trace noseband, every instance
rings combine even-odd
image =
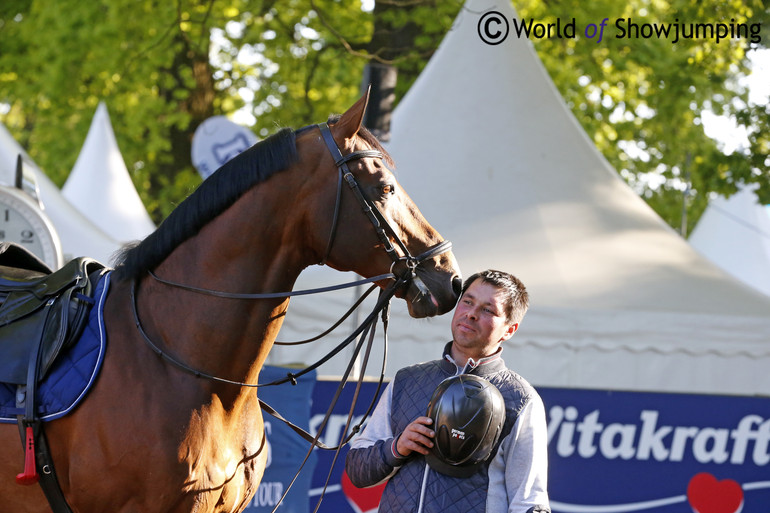
[[[366,158],[384,158],[382,152],[374,149],[362,150],[343,156],[332,135],[327,123],[322,123],[317,125],[320,130],[326,145],[333,158],[338,169],[337,191],[331,230],[324,257],[320,265],[325,264],[330,254],[336,234],[341,198],[342,185],[343,179],[348,185],[363,211],[372,224],[378,237],[383,244],[384,249],[392,261],[390,272],[395,275],[395,268],[399,263],[403,263],[405,270],[400,277],[406,281],[411,281],[418,289],[422,295],[429,294],[428,289],[417,275],[416,270],[418,265],[423,261],[450,250],[452,246],[451,242],[445,240],[437,244],[415,257],[411,254],[409,250],[374,202],[367,198],[347,165],[349,161]],[[401,257],[390,240],[395,240],[402,253]]]

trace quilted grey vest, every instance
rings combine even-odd
[[[382,495],[379,512],[417,513],[422,489],[425,486],[422,513],[468,513],[485,511],[488,485],[488,462],[484,462],[476,473],[468,478],[456,478],[439,473],[427,466],[423,456],[417,455],[406,462],[390,480]],[[394,434],[400,434],[413,419],[426,414],[427,406],[435,388],[442,380],[457,373],[457,367],[445,358],[412,366],[399,370],[393,381],[393,399],[391,417],[391,426]],[[503,439],[508,436],[521,410],[534,390],[524,379],[505,367],[504,361],[498,357],[473,369],[470,373],[490,380],[501,392],[506,402],[506,419],[500,440],[491,455],[494,455]]]

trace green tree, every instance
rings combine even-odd
[[[212,115],[233,113],[249,102],[255,119],[253,130],[263,137],[281,126],[299,126],[324,119],[329,112],[341,112],[358,97],[364,64],[381,57],[371,50],[374,14],[363,10],[357,2],[324,2],[319,6],[312,0],[176,0],[168,3],[151,0],[97,0],[89,3],[72,0],[11,0],[0,4],[0,99],[0,120],[55,182],[62,186],[76,159],[98,102],[106,101],[118,143],[138,191],[151,215],[158,222],[201,181],[190,163],[191,138],[199,124]],[[452,21],[453,13],[443,16],[443,26],[432,18],[416,43],[430,46],[428,52],[411,47],[400,59],[415,77]],[[408,12],[419,14],[442,2],[431,1]],[[403,13],[394,8],[391,15],[406,23]]]
[[[29,1],[4,3],[0,17],[0,70],[0,99],[10,106],[2,120],[52,179],[61,186],[74,164],[98,102],[104,100],[108,107],[120,147],[138,190],[151,213],[192,184],[196,178],[190,165],[189,127],[214,113],[215,85],[209,63],[208,13],[204,4],[183,6],[173,3],[148,1],[114,0],[107,2]]]
[[[758,1],[633,0],[622,4],[608,0],[593,0],[589,3],[572,0],[520,0],[515,2],[522,18],[550,22],[575,19],[578,30],[575,38],[534,40],[535,48],[565,100],[598,148],[621,174],[673,228],[680,229],[683,203],[686,199],[687,221],[692,228],[707,204],[709,192],[732,194],[739,183],[760,183],[760,200],[770,204],[770,163],[767,159],[770,144],[767,105],[749,105],[747,88],[736,78],[747,73],[747,52],[766,43],[766,37],[758,44],[745,37],[719,40],[715,37],[687,38],[646,38],[629,25],[683,23],[691,34],[690,23],[755,24],[762,28],[769,15]],[[750,133],[748,147],[728,154],[704,132],[702,114],[708,110],[721,114],[732,114]],[[603,39],[585,37],[581,30],[592,23],[598,25],[607,17],[608,22]]]
[[[262,138],[280,126],[298,126],[319,121],[331,112],[340,112],[359,95],[363,68],[369,62],[385,63],[398,68],[397,100],[404,96],[462,7],[462,0],[377,0],[371,10],[353,1],[287,0],[94,0],[8,0],[0,5],[0,119],[54,181],[62,185],[76,158],[98,101],[106,101],[121,151],[138,190],[152,216],[158,222],[200,181],[190,162],[190,143],[196,127],[209,116],[247,110],[253,117],[253,130]],[[670,40],[638,37],[614,38],[608,33],[601,43],[583,36],[534,40],[535,48],[566,101],[592,140],[619,172],[673,226],[679,229],[685,187],[688,224],[695,223],[712,191],[730,194],[741,181],[760,183],[760,199],[770,203],[769,108],[747,103],[747,91],[736,78],[747,72],[747,40],[685,39],[673,45]],[[633,0],[623,5],[609,0],[514,0],[521,18],[546,22],[575,19],[578,27],[608,19],[632,18],[635,23],[708,22],[762,23],[762,44],[766,44],[768,12],[758,0]],[[750,131],[748,147],[729,154],[704,133],[701,115],[706,110],[734,115]]]

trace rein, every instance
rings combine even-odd
[[[417,267],[423,261],[450,250],[452,246],[450,241],[441,241],[416,257],[412,256],[405,244],[375,204],[364,195],[355,177],[347,166],[348,161],[365,158],[383,158],[381,151],[370,149],[353,152],[343,157],[335,141],[327,123],[320,123],[318,127],[339,171],[332,227],[323,262],[327,260],[335,237],[341,200],[341,185],[344,178],[358,202],[374,228],[392,262],[389,273],[340,285],[299,291],[268,293],[235,293],[196,287],[161,278],[149,269],[148,274],[159,283],[191,292],[227,299],[272,299],[320,293],[388,279],[395,279],[395,283],[391,284],[384,292],[388,303],[398,288],[411,282],[417,287],[422,296],[430,292],[416,273]],[[137,280],[133,279],[130,292],[133,318],[138,331],[144,340],[157,355],[178,368],[197,377],[223,383],[246,387],[272,386],[288,382],[296,383],[296,378],[310,372],[329,360],[347,346],[385,306],[380,306],[379,300],[372,314],[347,338],[319,361],[297,373],[288,373],[286,378],[263,384],[255,384],[221,378],[191,367],[165,352],[151,339],[144,329],[138,314],[136,295]],[[395,265],[402,262],[406,265],[401,276],[394,274]],[[343,319],[351,313],[352,308],[330,329],[324,333],[328,333],[341,323]],[[391,241],[393,237],[404,256],[399,256]],[[295,343],[303,343],[320,338],[321,336]],[[354,306],[360,304],[362,297]]]
[[[232,299],[272,299],[315,294],[339,290],[386,279],[395,279],[394,273],[387,273],[368,278],[337,285],[304,290],[272,293],[234,293],[196,287],[175,282],[163,279],[159,277],[152,271],[148,271],[148,274],[159,283],[184,290],[197,293],[221,298]]]
[[[133,319],[139,333],[151,349],[161,358],[185,372],[193,375],[198,378],[202,378],[217,382],[239,386],[253,388],[278,385],[289,382],[296,385],[296,379],[314,370],[335,356],[347,346],[366,329],[376,321],[376,316],[386,307],[388,302],[395,294],[398,288],[406,282],[402,280],[398,280],[383,291],[373,310],[355,330],[349,336],[317,362],[296,373],[287,373],[287,377],[266,383],[250,383],[232,380],[213,375],[194,368],[180,361],[166,352],[158,346],[144,329],[138,314],[136,295],[137,281],[132,279],[130,294]]]

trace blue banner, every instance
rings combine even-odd
[[[344,472],[344,461],[348,448],[347,444],[335,459],[335,451],[316,450],[318,458],[309,493],[310,497],[310,512],[314,511],[319,500],[323,497],[319,512],[336,513],[364,513],[377,509],[383,486],[361,489],[354,487]],[[335,447],[344,436],[345,428],[356,387],[356,383],[349,383],[344,388],[320,439],[327,445]],[[340,382],[319,380],[313,392],[313,402],[310,425],[313,433],[317,431],[337,391]],[[367,381],[362,384],[357,403],[353,409],[353,424],[359,423],[372,402],[377,400],[385,387],[384,383],[378,392],[378,382]]]
[[[265,430],[267,437],[268,459],[266,469],[260,485],[253,499],[244,511],[248,513],[270,513],[278,503],[302,464],[309,451],[310,443],[303,439],[283,422],[263,412]],[[258,394],[260,398],[288,420],[308,431],[312,396],[316,380],[315,371],[298,378],[296,386],[288,383],[260,388]],[[316,456],[313,452],[277,511],[281,513],[308,513],[310,500],[307,493],[316,462]],[[285,377],[290,369],[265,365],[260,374],[260,383],[268,383]]]
[[[549,491],[553,513],[623,513],[627,512],[766,513],[770,502],[770,398],[677,394],[617,392],[570,389],[538,388],[546,406],[549,436]]]
[[[770,502],[770,398],[681,394],[623,392],[538,387],[546,407],[549,445],[549,492],[553,513],[767,513]],[[333,451],[315,450],[316,464],[313,472],[307,467],[300,476],[308,480],[295,485],[286,499],[304,503],[304,509],[289,509],[282,505],[278,512],[290,511],[313,512],[323,493],[319,513],[364,513],[376,511],[382,487],[357,489],[348,481],[344,472],[345,446],[336,459]],[[277,475],[274,434],[270,436],[273,458],[255,503],[268,506],[290,481],[306,453],[307,444],[294,433],[288,433],[286,445],[298,448],[293,455],[285,454],[282,461],[291,463],[282,475]],[[305,421],[311,433],[315,434],[337,390],[339,382],[320,380],[312,385],[312,406]],[[320,439],[329,446],[337,445],[342,437],[356,384],[347,384]],[[354,410],[354,423],[358,422],[373,400],[379,397],[376,382],[365,382]],[[280,409],[290,404],[284,399],[277,399]],[[253,508],[247,512],[271,510]],[[272,421],[273,434],[278,426]]]

